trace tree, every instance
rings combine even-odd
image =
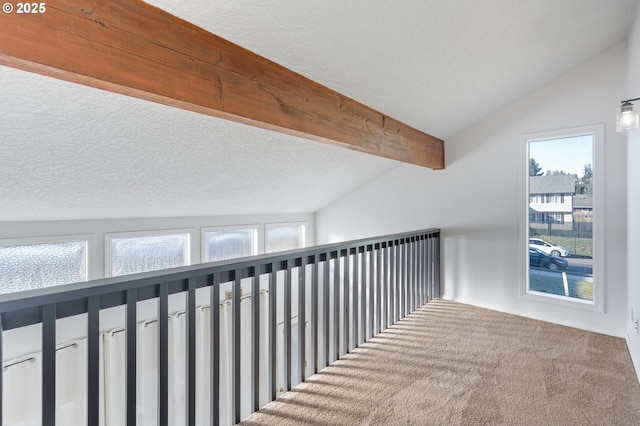
[[[591,164],[585,164],[583,170],[583,175],[578,181],[576,188],[576,194],[593,194],[593,172]]]
[[[547,170],[546,175],[547,176],[563,175],[567,175],[567,173],[562,170],[554,170],[556,171]]]
[[[539,164],[534,158],[530,158],[529,173],[530,176],[539,176],[543,175],[542,168]]]

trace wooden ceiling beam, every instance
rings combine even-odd
[[[0,17],[0,64],[197,112],[241,122],[434,169],[444,169],[444,145],[443,141],[404,124],[260,56],[139,0],[57,0],[45,4],[45,10],[30,14],[4,13]]]

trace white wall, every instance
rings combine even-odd
[[[628,305],[625,311],[626,315],[626,322],[627,340],[637,374],[640,379],[640,336],[635,328],[634,321],[640,319],[640,243],[640,188],[640,131],[628,132],[628,154],[627,158],[628,170],[628,186],[627,190],[628,212]],[[625,99],[640,97],[640,7],[637,7],[634,24],[628,39],[627,89],[624,95]],[[633,309],[633,321],[631,314]]]
[[[246,215],[158,218],[116,219],[55,221],[21,222],[0,222],[0,242],[16,239],[74,235],[89,236],[89,252],[90,274],[89,279],[95,279],[105,277],[105,235],[109,233],[182,229],[190,230],[191,236],[191,252],[192,264],[199,263],[201,258],[201,228],[233,226],[238,225],[254,225],[263,226],[268,223],[307,222],[305,241],[307,246],[315,245],[314,222],[314,214],[270,214],[268,215]],[[259,253],[263,252],[264,243],[260,241],[258,245]]]
[[[432,227],[442,228],[444,297],[471,304],[618,336],[624,336],[626,296],[626,168],[624,136],[615,133],[615,110],[623,96],[626,67],[626,44],[611,49],[499,111],[483,119],[445,141],[446,170],[434,171],[410,165],[402,165],[316,213],[316,237],[319,244],[354,238]],[[524,278],[519,266],[519,259],[524,248],[519,246],[520,180],[519,135],[594,124],[605,123],[605,227],[606,277],[605,312],[601,313],[538,302],[521,298],[519,290]]]

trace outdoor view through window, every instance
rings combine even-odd
[[[529,181],[528,192],[529,272],[528,292],[550,294],[589,301],[593,301],[594,282],[593,277],[593,160],[594,134],[528,141]]]

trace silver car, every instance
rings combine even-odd
[[[544,240],[537,238],[529,238],[530,247],[539,250],[552,256],[557,256],[565,257],[569,255],[569,250],[562,246],[557,246],[550,243]]]

